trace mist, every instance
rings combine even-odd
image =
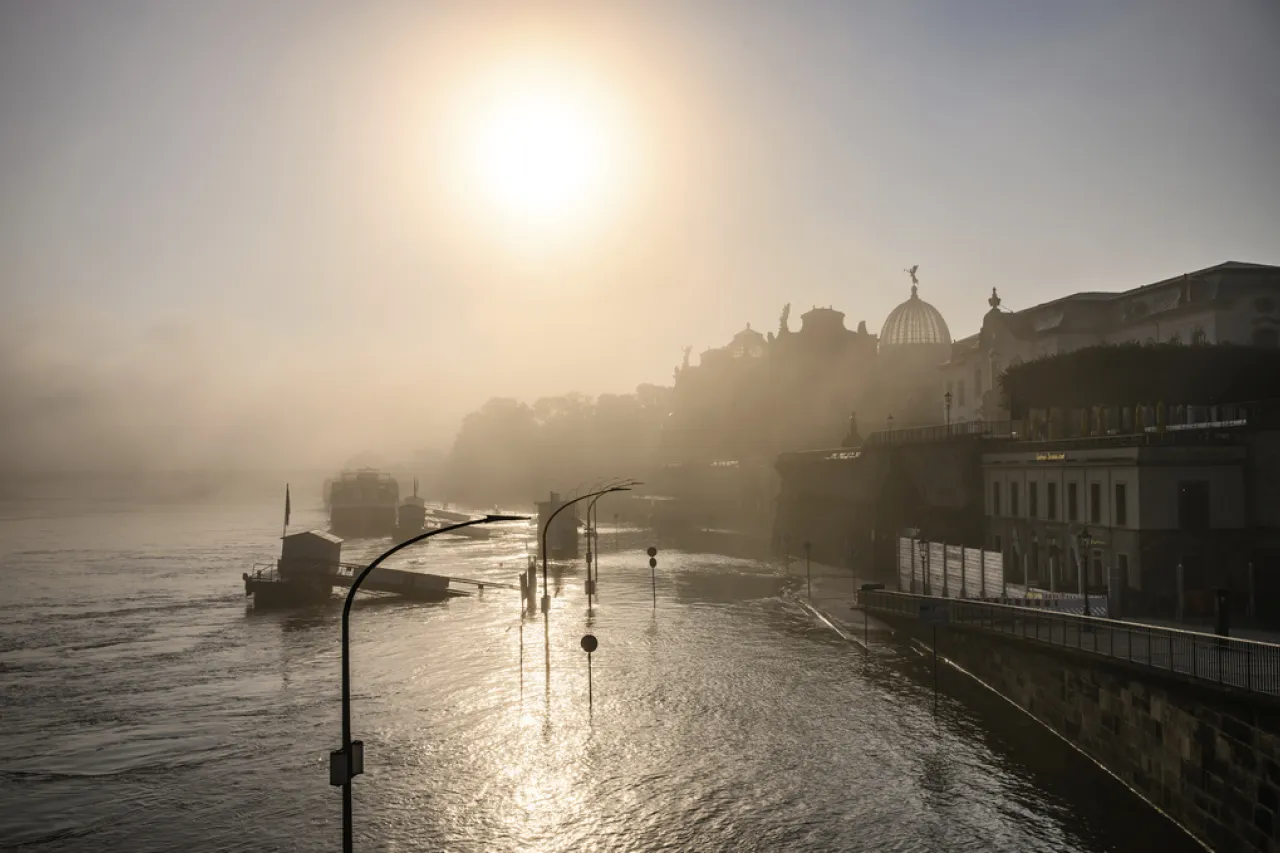
[[[331,471],[366,453],[405,466],[452,452],[465,416],[496,397],[534,408],[540,398],[631,394],[640,385],[666,386],[683,348],[721,347],[748,322],[768,329],[782,304],[831,305],[875,330],[908,290],[902,267],[921,263],[921,293],[946,316],[956,338],[976,330],[992,285],[1017,309],[1077,290],[1118,290],[1231,259],[1275,264],[1280,226],[1280,167],[1273,142],[1280,130],[1280,59],[1272,49],[1280,18],[1273,3],[969,4],[962,18],[951,3],[619,3],[231,3],[0,3],[0,438],[0,471]],[[457,182],[462,109],[505,52],[551,59],[568,80],[591,80],[627,145],[600,205],[553,230],[507,221],[475,205],[475,190]]]

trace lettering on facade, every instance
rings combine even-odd
[[[1246,426],[1248,422],[1245,418],[1222,421],[1204,422],[1200,422],[1188,424],[1170,424],[1165,426],[1166,431],[1177,431],[1197,429],[1215,429]],[[1158,427],[1150,426],[1145,428],[1145,432],[1150,433],[1158,432]]]
[[[711,462],[711,467],[738,467],[739,463],[737,460],[719,460]]]
[[[861,456],[861,450],[849,450],[847,451],[837,451],[829,454],[824,458],[827,460],[847,460],[856,459]]]
[[[1041,462],[1062,461],[1066,461],[1066,452],[1038,452],[1034,461]]]

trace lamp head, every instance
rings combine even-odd
[[[504,515],[496,515],[490,514],[486,515],[482,523],[489,523],[513,521],[527,521],[531,519],[526,516]]]

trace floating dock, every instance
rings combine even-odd
[[[246,596],[253,596],[255,607],[290,607],[321,603],[332,598],[334,589],[349,590],[354,580],[367,566],[342,562],[340,558],[342,540],[326,532],[312,530],[285,536],[282,543],[282,555],[275,565],[260,565],[242,575]],[[360,591],[392,594],[419,601],[439,601],[468,594],[456,586],[471,586],[481,590],[487,586],[519,590],[516,584],[461,578],[380,567],[373,570],[361,584]]]

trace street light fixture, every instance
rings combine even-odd
[[[612,492],[627,491],[631,489],[631,485],[619,485],[582,495],[564,503],[553,511],[542,526],[541,539],[541,552],[543,579],[543,595],[541,601],[541,608],[544,616],[548,614],[550,606],[547,548],[547,534],[555,517],[564,510],[578,502]]]
[[[951,391],[947,391],[944,395],[946,414],[946,424],[949,432],[951,424],[951,410],[953,397]]]
[[[600,556],[598,524],[598,512],[595,508],[597,503],[607,492],[603,492],[595,496],[588,505],[587,515],[588,537],[588,602],[590,608],[598,579],[598,564]],[[643,484],[638,481],[628,480],[611,484],[616,488],[629,488]],[[594,562],[595,560],[594,579],[592,575],[592,556],[594,551]]]
[[[1092,541],[1090,533],[1087,528],[1082,528],[1078,536],[1078,554],[1080,577],[1079,581],[1084,601],[1084,614],[1087,618],[1091,615],[1088,578],[1087,580],[1088,550]]]
[[[376,558],[354,578],[344,604],[341,629],[342,723],[342,750],[331,752],[330,779],[332,785],[340,785],[343,789],[343,853],[350,853],[353,849],[352,816],[353,807],[352,786],[353,777],[363,772],[363,743],[351,741],[351,726],[349,624],[350,612],[358,589],[367,576],[388,557],[413,544],[439,534],[475,525],[509,521],[528,521],[527,516],[492,515],[430,530],[399,543]]]

